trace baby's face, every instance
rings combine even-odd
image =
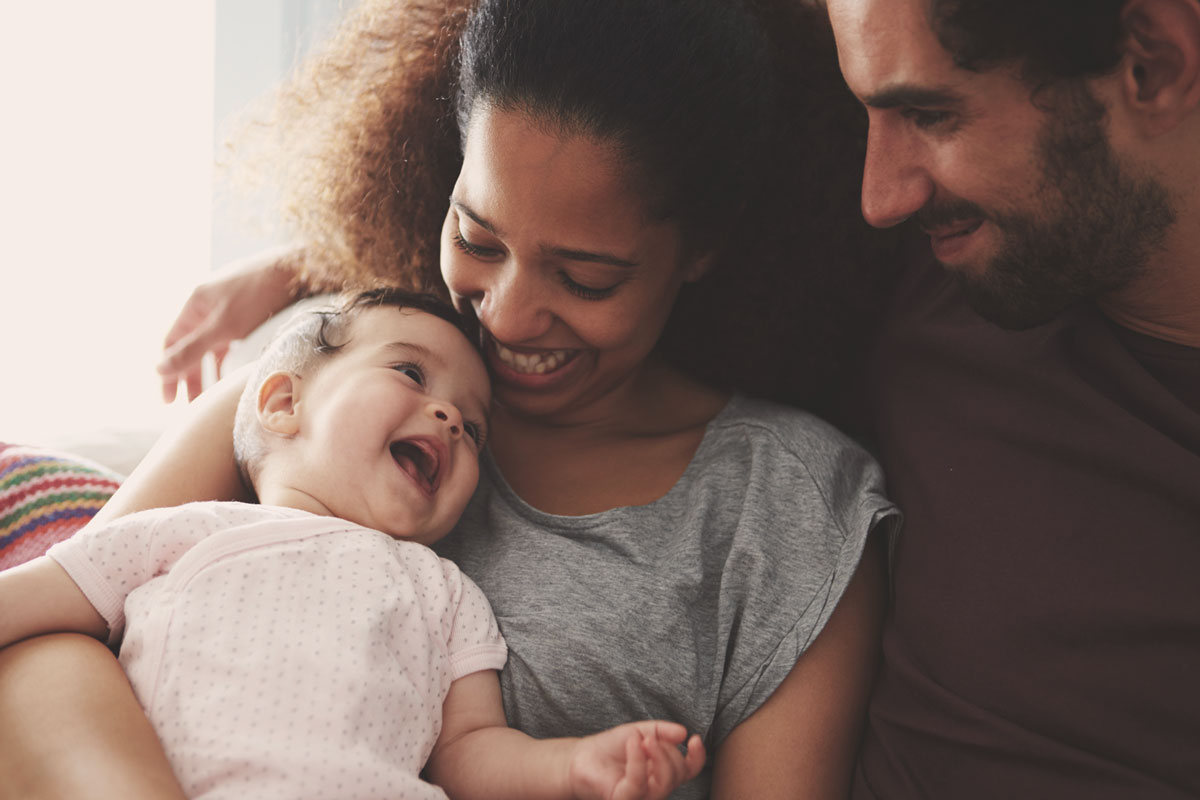
[[[291,455],[308,492],[332,514],[401,538],[429,544],[446,534],[459,518],[476,485],[490,402],[490,386],[485,368],[475,349],[453,325],[427,312],[382,306],[363,309],[350,325],[350,342],[310,377],[300,379],[297,407],[301,426]]]

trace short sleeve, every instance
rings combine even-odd
[[[451,612],[447,647],[452,681],[473,673],[490,669],[501,670],[507,659],[507,648],[499,629],[490,604],[481,589],[449,560],[442,560],[446,581],[452,585],[457,585],[457,591],[453,591],[453,605]]]
[[[124,629],[124,603],[130,592],[168,570],[192,544],[184,536],[167,536],[162,522],[168,518],[160,508],[121,517],[105,525],[83,529],[70,538],[51,547],[47,554],[64,569],[107,623],[110,630],[110,644],[119,641]],[[200,536],[201,530],[184,525],[178,529],[183,532],[193,530]]]
[[[877,531],[891,537],[899,524],[899,513],[885,495],[882,470],[864,450],[830,429],[810,422],[806,429],[790,431],[787,424],[776,424],[772,432],[780,438],[755,459],[756,474],[724,571],[720,613],[729,621],[725,671],[721,683],[712,740],[718,743],[767,700],[826,625],[857,568],[868,535]]]

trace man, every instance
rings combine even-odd
[[[1200,798],[1200,0],[827,0],[844,78],[866,107],[870,124],[861,205],[868,222],[887,227],[910,218],[927,235],[936,267],[915,270],[900,290],[874,370],[880,452],[893,495],[907,514],[894,559],[894,604],[855,781],[855,798]]]

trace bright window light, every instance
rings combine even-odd
[[[214,45],[214,1],[80,0],[64,3],[7,3],[0,15],[0,102],[5,122],[0,138],[0,268],[3,303],[0,323],[0,441],[51,445],[74,431],[159,428],[176,410],[163,406],[154,368],[163,336],[190,289],[210,268]]]

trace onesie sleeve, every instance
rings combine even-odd
[[[507,661],[507,647],[501,635],[489,602],[481,589],[452,562],[443,559],[442,563],[446,581],[457,588],[452,594],[452,607],[448,612],[448,640],[447,645],[452,681],[473,673],[491,669],[500,670]]]
[[[186,548],[184,541],[172,542],[158,534],[164,517],[159,509],[127,515],[95,528],[85,528],[68,539],[53,546],[46,554],[65,570],[109,626],[109,644],[119,643],[124,629],[124,605],[128,594],[155,576],[164,573]]]

